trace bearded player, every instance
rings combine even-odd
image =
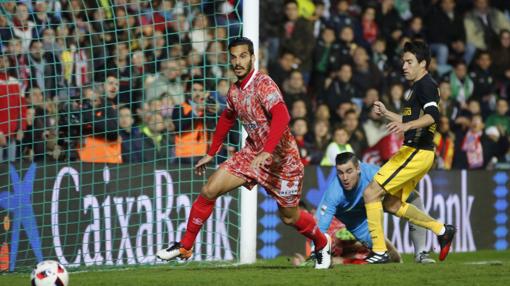
[[[180,242],[175,242],[168,247],[157,252],[157,257],[164,260],[170,260],[176,258],[187,259],[191,257],[193,244],[200,230],[211,214],[217,197],[243,186],[250,189],[259,183],[277,201],[280,218],[285,224],[295,227],[297,231],[314,242],[316,257],[315,269],[328,269],[331,265],[331,237],[320,231],[312,215],[298,209],[301,194],[304,172],[296,142],[288,127],[290,116],[278,87],[270,77],[254,70],[255,55],[252,40],[242,37],[235,39],[229,44],[230,62],[238,81],[230,87],[227,97],[227,107],[221,114],[209,151],[195,166],[196,174],[201,175],[205,173],[206,165],[211,162],[221,146],[228,132],[239,118],[248,134],[244,147],[220,166],[208,180],[192,207],[184,236]]]

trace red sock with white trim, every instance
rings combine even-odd
[[[325,247],[327,243],[327,239],[325,235],[321,232],[316,223],[312,215],[305,211],[300,211],[300,216],[294,226],[298,231],[300,233],[313,241],[315,246],[315,250],[320,250]]]
[[[216,200],[210,200],[206,198],[201,195],[200,194],[193,204],[190,213],[189,219],[188,219],[186,232],[180,242],[183,248],[187,250],[191,249],[200,230],[211,214],[213,210]]]

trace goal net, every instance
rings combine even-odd
[[[69,267],[146,264],[160,263],[155,256],[157,250],[181,239],[191,207],[207,177],[193,174],[193,164],[205,154],[220,113],[225,106],[225,94],[234,77],[229,69],[227,48],[228,40],[241,34],[240,1],[157,0],[153,1],[109,0],[72,0],[68,1],[13,1],[0,3],[0,152],[0,261],[0,271],[19,271],[33,266],[41,260],[54,259]],[[239,192],[234,192],[217,200],[215,210],[197,239],[194,251],[194,261],[239,261]],[[239,126],[235,126],[215,161],[217,166],[240,146]]]

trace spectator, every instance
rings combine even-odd
[[[173,143],[167,132],[165,132],[165,126],[163,118],[158,112],[153,112],[148,115],[148,120],[147,125],[142,127],[142,136],[143,144],[142,151],[143,161],[150,161],[150,162],[162,160],[170,160],[174,157],[172,147]],[[176,145],[176,149],[183,147]]]
[[[333,132],[333,137],[332,141],[328,146],[326,150],[325,154],[320,164],[322,166],[335,166],[335,161],[336,156],[340,153],[347,152],[353,152],[352,146],[348,143],[350,138],[350,134],[348,132],[345,127],[336,127]]]
[[[143,52],[139,50],[132,53],[131,66],[129,80],[129,85],[120,84],[120,94],[119,101],[120,103],[129,104],[134,111],[140,106],[143,99],[143,87],[146,61],[145,56]]]
[[[325,87],[325,82],[326,78],[338,65],[338,55],[341,50],[340,44],[336,40],[334,29],[330,27],[325,27],[322,31],[321,36],[316,43],[313,53],[313,62],[312,85],[316,94],[321,94]]]
[[[297,57],[297,63],[299,64],[299,68],[303,74],[304,81],[308,83],[312,66],[311,56],[315,43],[313,35],[313,24],[308,20],[299,16],[298,6],[296,0],[288,0],[285,4],[285,13],[286,21],[284,24],[284,29],[281,41],[281,50],[289,51]]]
[[[454,69],[450,74],[449,79],[451,91],[452,98],[456,100],[460,104],[462,108],[465,108],[467,100],[471,97],[474,89],[474,84],[473,82],[467,73],[467,66],[465,62],[460,61],[455,64]]]
[[[271,76],[279,87],[282,87],[284,82],[290,75],[293,70],[297,68],[296,59],[295,55],[288,51],[282,51],[277,63],[270,64],[268,68]]]
[[[370,45],[374,43],[377,38],[379,34],[379,29],[378,25],[375,20],[376,15],[376,11],[375,7],[367,6],[363,12],[363,13],[361,17],[361,24],[363,32],[363,39]]]
[[[41,38],[43,31],[49,28],[54,25],[59,23],[59,20],[52,15],[48,13],[48,5],[47,1],[36,0],[35,3],[35,9],[33,17],[35,26],[35,38]]]
[[[227,79],[219,79],[217,84],[216,86],[216,90],[211,93],[211,95],[220,106],[220,112],[225,108],[227,95],[229,88],[229,83]]]
[[[331,16],[330,20],[330,24],[334,27],[335,31],[339,34],[341,30],[345,27],[350,27],[356,29],[361,36],[361,31],[358,20],[354,17],[349,14],[349,8],[350,4],[348,0],[339,0]]]
[[[404,90],[404,86],[399,83],[395,83],[390,86],[389,91],[389,95],[385,98],[382,100],[386,102],[385,107],[386,105],[387,109],[395,113],[400,114],[401,112],[401,107],[403,103]]]
[[[486,50],[494,46],[497,41],[497,37],[502,29],[510,30],[510,22],[501,11],[498,10],[489,6],[489,0],[474,0],[474,6],[473,10],[467,13],[464,19],[464,23],[466,31],[467,42],[473,44],[478,50]]]
[[[324,2],[322,0],[318,0],[313,2],[315,2],[315,8],[314,13],[310,19],[313,23],[313,28],[314,26],[313,33],[315,39],[319,38],[319,34],[320,36],[322,30],[329,24],[327,19],[326,14],[330,14],[326,7]]]
[[[372,63],[364,47],[358,46],[354,51],[353,56],[354,64],[352,81],[357,90],[359,90],[361,94],[364,94],[368,89],[373,88],[378,89],[376,90],[381,91],[383,87],[383,76],[375,64]]]
[[[440,119],[439,125],[434,137],[435,150],[436,156],[436,169],[449,170],[453,167],[452,166],[454,155],[455,138],[454,134],[450,130],[450,121],[448,117],[443,114]]]
[[[367,119],[369,113],[370,113],[374,103],[375,102],[379,100],[379,94],[378,90],[374,88],[371,88],[367,90],[363,99],[361,108],[361,113],[360,117],[363,122]]]
[[[206,85],[207,89],[213,90],[216,86],[218,79],[224,78],[226,75],[227,59],[227,54],[224,42],[220,41],[210,41],[207,48],[205,68],[206,77],[211,79],[208,80]]]
[[[14,16],[11,24],[13,35],[21,40],[21,47],[23,53],[28,53],[29,49],[29,45],[33,38],[35,30],[35,25],[32,21],[28,21],[30,16],[29,13],[28,8],[25,4],[21,4],[21,3],[16,5],[15,15]]]
[[[354,29],[350,26],[345,26],[340,30],[339,34],[340,52],[338,56],[338,63],[341,64],[346,63],[353,64],[352,55],[354,51],[359,45],[355,42],[355,34]]]
[[[358,113],[355,109],[351,109],[345,112],[343,124],[350,135],[349,143],[353,149],[355,154],[361,157],[361,155],[368,146],[366,139],[366,136],[363,130],[360,126]]]
[[[405,30],[405,34],[409,37],[413,39],[419,38],[421,39],[425,39],[425,35],[424,31],[423,20],[420,16],[413,16],[409,21],[408,28],[406,32]]]
[[[117,6],[115,9],[114,21],[114,25],[112,28],[113,38],[118,42],[130,43],[128,42],[136,38],[135,35],[135,30],[134,32],[135,27],[131,25],[129,16],[126,9],[122,6]]]
[[[115,107],[119,104],[119,98],[118,100],[119,92],[119,82],[115,75],[108,75],[103,85],[103,86],[105,98],[104,100],[108,101],[111,105]]]
[[[47,90],[46,93],[48,95],[52,98],[59,95],[60,89],[63,85],[62,68],[61,61],[59,57],[61,55],[62,51],[61,47],[57,45],[55,35],[55,31],[49,27],[42,32],[42,49],[44,52],[44,58],[51,67],[50,73],[53,74],[53,78],[50,79],[50,84],[57,90]]]
[[[3,51],[7,45],[9,40],[13,37],[12,32],[9,26],[9,23],[7,19],[4,15],[0,14],[0,49]]]
[[[78,149],[78,154],[81,161],[93,163],[109,163],[118,164],[122,163],[122,158],[121,139],[118,135],[118,113],[114,106],[105,98],[100,98],[99,105],[93,105],[89,102],[85,102],[79,111],[81,114],[81,121],[76,123],[84,126],[82,136],[85,136]],[[85,103],[89,105],[85,107]]]
[[[139,128],[134,126],[133,127],[134,120],[132,116],[132,113],[130,108],[126,106],[122,106],[119,110],[119,124],[120,130],[119,134],[122,139],[122,159],[123,163],[130,163],[143,162],[143,155],[142,151],[144,140],[144,138]]]
[[[173,101],[173,97],[167,94],[168,93],[163,93],[160,98],[161,106],[160,114],[166,119],[167,118],[171,118],[173,113],[174,105],[175,107],[175,102]]]
[[[290,75],[288,79],[284,81],[282,90],[285,103],[289,106],[292,106],[293,103],[298,100],[303,100],[307,106],[311,106],[311,100],[307,94],[307,89],[305,85],[302,73],[298,70],[294,70]]]
[[[89,87],[90,88],[87,88],[83,89],[83,97],[88,100],[89,100],[92,106],[92,107],[96,108],[100,107],[100,106],[104,100],[98,95],[94,89]]]
[[[383,38],[377,38],[372,44],[372,61],[378,68],[381,72],[385,72],[389,68],[388,65],[388,57],[386,54],[386,40]]]
[[[166,41],[165,34],[160,31],[156,30],[153,34],[151,44],[149,49],[145,51],[145,56],[148,64],[149,62],[150,64],[148,68],[148,72],[153,73],[153,74],[162,69],[161,66],[162,62],[166,60],[169,56],[169,52],[168,50],[169,46]],[[170,2],[169,0],[165,2]]]
[[[203,69],[204,67],[203,62],[203,58],[195,49],[191,50],[186,59],[187,76],[192,78],[197,77],[203,77],[204,74]]]
[[[28,87],[30,79],[29,73],[30,73],[28,58],[27,54],[23,52],[21,41],[20,39],[13,37],[8,42],[7,56],[9,61],[9,66],[7,71],[10,76],[19,80],[22,94],[24,94]]]
[[[282,28],[284,19],[280,16],[283,15],[284,4],[284,0],[274,0],[272,1],[260,1],[260,32],[261,42],[265,42],[267,47],[268,63],[269,66],[277,62],[279,51]],[[279,82],[277,82],[273,74],[271,72],[271,76],[279,86]]]
[[[339,70],[335,72],[331,83],[323,95],[319,97],[319,102],[322,102],[328,105],[332,110],[341,103],[344,102],[349,102],[354,99],[359,98],[359,95],[356,89],[352,83],[352,67],[348,64],[342,64]]]
[[[331,138],[330,130],[329,127],[330,125],[328,120],[316,120],[314,124],[313,131],[308,133],[305,139],[311,147],[310,152],[310,164],[316,165],[320,164],[321,161],[327,148]]]
[[[401,37],[403,33],[402,29],[403,25],[402,20],[398,12],[394,6],[394,0],[382,0],[379,5],[377,9],[376,17],[376,21],[378,24],[381,32],[381,36],[385,38],[388,41],[397,43]],[[395,44],[389,43],[391,47]]]
[[[510,31],[504,29],[500,32],[499,39],[499,44],[490,50],[491,58],[497,60],[494,60],[491,66],[492,74],[495,78],[500,86],[501,90],[500,95],[508,99],[510,97],[508,93],[510,86]]]
[[[456,148],[454,152],[454,167],[460,169],[479,169],[484,166],[483,147],[481,138],[483,134],[483,129],[484,127],[481,115],[474,115],[471,120],[470,126],[464,136],[459,138],[460,140],[460,144],[456,144]]]
[[[114,31],[114,23],[112,17],[112,12],[110,7],[103,8],[99,7],[93,11],[92,15],[91,28],[94,33],[98,35],[100,40],[106,45],[109,51],[115,44],[115,40],[113,36]]]
[[[316,109],[314,116],[316,122],[317,121],[326,121],[330,122],[331,118],[331,113],[329,107],[325,104],[320,104]]]
[[[436,58],[432,57],[429,64],[428,71],[428,72],[432,78],[433,79],[437,82],[441,81],[441,76],[439,72]]]
[[[308,108],[305,101],[301,99],[298,99],[292,103],[290,110],[291,119],[302,118],[308,118]]]
[[[507,100],[501,98],[497,100],[496,109],[496,113],[491,114],[487,119],[485,124],[487,128],[493,127],[497,127],[499,132],[501,136],[505,136],[509,135],[510,127],[510,118],[508,114],[509,107]]]
[[[199,55],[203,55],[205,53],[208,43],[211,39],[211,36],[209,32],[209,21],[207,17],[203,14],[199,13],[194,19],[191,31],[190,30],[189,35],[191,42],[191,46]]]
[[[55,68],[55,58],[52,58],[52,54],[48,54],[43,50],[43,46],[42,42],[38,41],[32,41],[30,45],[30,54],[28,58],[28,62],[30,70],[29,78],[30,78],[29,84],[29,88],[37,87],[44,93],[47,98],[53,98],[57,93],[57,86],[58,82],[57,75]]]
[[[348,110],[355,108],[355,105],[351,102],[347,101],[339,104],[336,108],[332,118],[330,119],[332,120],[331,122],[333,126],[343,123],[344,119],[345,119],[345,115]]]
[[[482,137],[482,141],[484,161],[484,168],[489,169],[493,169],[497,163],[505,163],[506,161],[505,155],[506,155],[509,149],[509,144],[508,137],[501,134],[498,128],[493,126],[485,129],[485,133]]]
[[[307,120],[303,118],[297,118],[292,121],[291,126],[291,130],[296,140],[298,147],[302,163],[306,166],[310,164],[311,160],[311,147],[309,143],[305,139],[306,134],[308,133],[308,129]]]
[[[370,108],[370,111],[368,115],[368,119],[366,121],[363,125],[363,129],[367,137],[367,142],[369,148],[377,144],[381,139],[387,135],[387,131],[385,125],[381,116],[375,113],[374,108]]]
[[[465,52],[470,46],[466,44],[466,35],[462,16],[455,10],[456,0],[441,0],[440,5],[432,7],[432,8],[425,19],[427,30],[427,38],[429,42],[432,53],[436,58],[438,63],[438,67],[441,74],[449,71],[450,69],[448,62],[450,50],[454,50],[458,54],[465,54],[464,61],[470,62],[473,52],[471,51]]]
[[[494,77],[493,77],[490,69],[492,61],[491,57],[489,52],[485,51],[481,51],[477,55],[474,68],[471,71],[469,75],[472,80],[474,85],[473,90],[473,98],[477,99],[481,104],[482,114],[485,119],[494,107],[496,86]]]
[[[215,106],[206,108],[206,101],[207,95],[205,91],[203,82],[199,80],[194,80],[193,83],[189,82],[188,89],[191,93],[190,97],[179,105],[174,107],[172,119],[173,117],[176,132],[175,139],[175,156],[181,159],[181,162],[187,162],[191,163],[199,159],[206,154],[208,139],[207,126],[211,118],[211,115],[215,115],[217,111]]]
[[[9,61],[3,53],[0,53],[0,138],[0,163],[15,160],[17,147],[16,141],[21,141],[23,136],[23,130],[26,129],[26,119],[27,107],[25,103],[25,98],[22,96],[20,86],[16,79],[8,75],[7,71],[9,68]]]
[[[89,81],[89,67],[88,63],[89,59],[86,50],[86,44],[85,44],[79,40],[83,40],[83,35],[76,28],[72,33],[74,35],[66,39],[66,44],[61,56],[63,71],[64,84],[68,87],[81,87],[87,85]],[[73,39],[75,38],[79,39],[76,41]]]
[[[240,1],[232,0],[226,0],[222,3],[217,5],[219,8],[216,13],[215,20],[218,26],[224,26],[228,29],[229,35],[224,36],[234,36],[240,34],[241,24],[241,20],[239,14],[237,14],[235,10],[235,5],[236,7]]]
[[[441,115],[445,116],[451,121],[455,120],[459,114],[460,110],[460,104],[455,100],[451,99],[451,89],[449,81],[442,81],[439,85],[439,95],[440,93],[439,110]]]
[[[27,128],[25,131],[22,142],[23,142],[23,147],[22,154],[27,156],[34,161],[40,161],[57,160],[61,158],[62,153],[61,145],[60,147],[57,143],[56,117],[54,103],[51,99],[45,99],[42,92],[39,88],[32,88],[28,93],[27,103],[32,107],[27,112]],[[34,113],[28,116],[30,110]]]

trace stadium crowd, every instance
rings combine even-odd
[[[153,1],[98,1],[72,0],[26,1],[1,2],[0,25],[0,162],[22,158],[29,160],[79,160],[87,162],[129,163],[153,160],[191,162],[205,154],[218,114],[225,105],[225,96],[234,78],[229,68],[226,48],[229,38],[240,33],[240,1],[159,0]],[[422,39],[430,45],[434,57],[428,71],[439,84],[441,120],[436,133],[436,169],[479,169],[503,167],[510,163],[509,143],[510,127],[509,107],[510,91],[510,0],[273,0],[260,2],[260,71],[269,74],[280,87],[292,118],[290,127],[297,140],[304,164],[333,165],[336,154],[344,150],[353,151],[364,161],[378,163],[385,161],[398,149],[403,139],[387,132],[384,121],[371,108],[375,100],[382,100],[391,111],[399,112],[409,86],[401,74],[400,50],[409,39]],[[224,157],[234,151],[239,139],[233,134],[223,152]]]

